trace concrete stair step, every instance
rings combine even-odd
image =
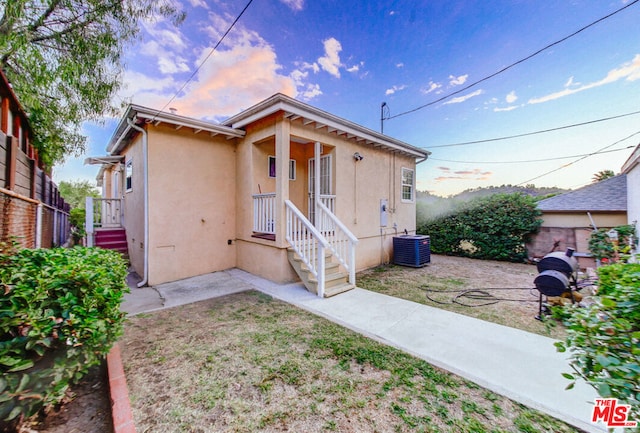
[[[342,284],[337,286],[329,287],[325,287],[325,291],[324,295],[326,298],[330,297],[346,292],[355,288],[356,286],[348,283],[344,283]]]

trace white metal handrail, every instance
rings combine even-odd
[[[303,214],[297,208],[290,200],[285,200],[286,214],[286,233],[285,238],[300,257],[311,273],[317,280],[317,295],[324,298],[325,280],[325,249],[329,247],[329,244],[323,236]]]
[[[318,206],[317,225],[321,234],[328,241],[328,247],[333,254],[349,273],[349,283],[355,286],[355,247],[358,242],[357,238],[336,216],[328,207],[319,201]]]
[[[253,195],[253,231],[257,233],[271,234],[275,234],[276,207],[275,204],[276,193],[265,193],[263,194],[257,194]]]

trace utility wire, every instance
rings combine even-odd
[[[580,161],[585,159],[590,156],[594,155],[617,144],[630,138],[640,134],[640,130],[630,135],[611,144],[604,147],[596,151],[581,157],[571,162],[561,166],[557,168],[530,179],[517,184],[514,186],[519,186],[525,184],[527,184],[534,180],[536,180],[547,175],[568,167]]]
[[[569,156],[558,157],[541,159],[530,160],[508,161],[469,161],[453,160],[441,159],[429,157],[429,160],[444,162],[461,163],[486,164],[512,164],[527,163],[544,162],[556,160],[566,159],[591,156],[597,154],[601,154],[608,153],[617,152],[629,149],[636,146],[631,145],[623,148],[610,150],[601,151],[588,154],[575,155]]]
[[[174,101],[178,94],[184,90],[187,85],[191,81],[220,45],[249,7],[252,4],[253,0],[249,0],[247,4],[221,37],[216,44],[183,84],[174,94],[169,100],[155,115],[153,120],[172,102]],[[640,0],[634,0],[639,2]]]
[[[522,63],[555,46],[567,40],[589,28],[638,3],[639,0],[633,0],[628,4],[613,12],[585,26],[565,37],[544,47],[533,53],[507,66],[492,74],[470,84],[458,90],[433,101],[410,110],[388,117],[387,120],[393,119],[405,115],[415,112],[443,101],[453,96],[463,92],[508,70],[517,65]]]
[[[588,121],[579,123],[573,124],[552,128],[530,132],[513,135],[494,138],[456,143],[424,147],[424,149],[430,149],[448,147],[459,146],[482,143],[511,139],[540,134],[550,132],[582,126],[620,118],[633,115],[640,114],[640,111],[637,111],[629,113],[603,118]]]

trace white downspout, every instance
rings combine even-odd
[[[143,273],[144,273],[142,281],[137,284],[138,287],[142,287],[148,284],[148,270],[149,266],[148,262],[149,252],[149,213],[148,190],[148,139],[146,131],[135,124],[131,119],[127,119],[128,124],[129,126],[142,134],[143,158],[143,172],[144,194],[144,258]]]

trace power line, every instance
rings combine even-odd
[[[573,124],[542,130],[495,138],[448,144],[423,147],[425,149],[430,149],[448,147],[468,145],[511,139],[534,135],[566,129],[597,123],[633,115],[640,114],[639,110],[634,112],[603,118],[588,121],[580,123]]]
[[[517,65],[522,63],[555,46],[565,41],[591,27],[630,7],[635,4],[640,0],[633,0],[633,1],[617,10],[585,26],[565,37],[548,45],[529,55],[507,66],[492,74],[470,84],[460,89],[433,101],[413,109],[388,117],[387,120],[393,119],[404,115],[412,113],[440,102],[465,91],[506,71]]]
[[[530,179],[517,184],[514,186],[518,186],[523,184],[527,184],[534,180],[536,180],[547,175],[568,167],[580,161],[585,159],[590,156],[594,155],[617,144],[630,138],[640,134],[640,130],[630,135],[611,144],[604,147],[596,151],[581,157],[569,163],[563,165],[557,168]]]
[[[441,159],[429,157],[428,159],[431,160],[443,162],[462,163],[485,164],[518,164],[525,163],[546,162],[556,160],[567,159],[581,157],[586,157],[598,154],[602,154],[622,151],[636,147],[634,146],[628,146],[623,148],[603,151],[599,151],[587,154],[576,155],[541,159],[530,160],[508,161],[467,161],[453,160]]]
[[[249,0],[243,9],[221,37],[216,44],[183,84],[174,94],[169,100],[156,114],[156,116],[160,114],[170,103],[174,101],[178,94],[184,90],[188,83],[192,80],[202,67],[216,50],[233,28],[251,4],[252,4],[253,0]],[[639,2],[640,0],[634,0]],[[155,121],[155,115],[154,118]]]

